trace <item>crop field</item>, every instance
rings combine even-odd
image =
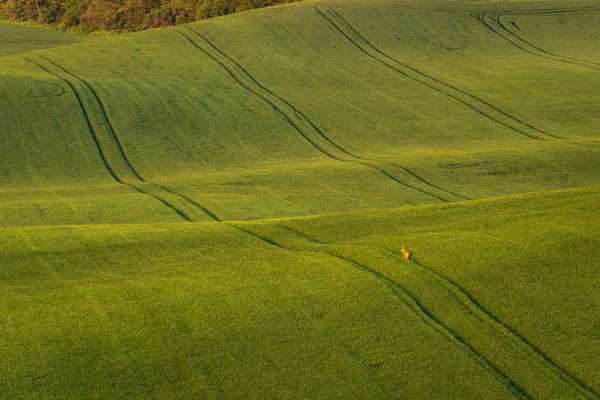
[[[99,38],[0,23],[0,399],[120,399],[447,398],[600,399],[600,40],[600,7],[595,0],[529,1],[308,0],[167,28]]]
[[[4,21],[0,21],[0,57],[65,45],[93,39],[93,36],[80,35],[29,26],[18,25]]]

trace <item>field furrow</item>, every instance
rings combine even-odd
[[[191,44],[221,66],[240,86],[271,106],[276,113],[287,122],[308,142],[316,149],[328,157],[337,161],[358,164],[376,171],[397,183],[408,188],[422,193],[444,202],[464,200],[463,196],[430,184],[421,178],[403,168],[396,165],[376,160],[364,158],[349,152],[332,140],[313,122],[301,111],[284,99],[277,95],[257,81],[253,76],[236,61],[216,47],[202,35],[197,32],[187,28],[193,36],[184,33],[180,30],[175,30]]]
[[[249,228],[229,224],[263,241],[276,247],[296,252],[312,252],[326,255],[339,260],[366,274],[389,288],[405,306],[409,308],[421,321],[435,332],[471,358],[483,369],[504,385],[516,398],[525,399],[531,399],[532,397],[527,390],[505,372],[490,358],[466,339],[456,328],[445,323],[444,319],[432,312],[423,300],[417,297],[405,284],[389,278],[377,270],[342,254],[303,234],[295,232],[289,228],[277,230],[299,237],[303,240],[310,239],[305,243],[298,247],[291,246],[289,241],[281,242],[281,237],[278,237],[279,242],[263,234],[258,233]]]
[[[307,0],[233,13],[236,1],[206,0],[196,14],[221,16],[200,20],[167,11],[178,2],[169,2],[155,14],[126,2],[121,8],[153,23],[153,29],[129,33],[88,35],[34,27],[0,22],[0,399],[347,399],[600,400],[600,130],[600,8],[597,0]],[[86,9],[82,30],[104,18],[109,0],[94,0]],[[33,14],[55,11],[19,0]],[[74,2],[47,0],[68,8]]]
[[[469,347],[477,359],[485,361],[480,365],[492,372],[517,394],[537,398],[598,399],[595,391],[572,374],[511,327],[481,305],[474,296],[456,283],[414,258],[408,261],[398,255],[388,251],[383,252],[365,248],[359,251],[341,246],[328,245],[286,225],[269,226],[267,234],[247,225],[243,229],[266,242],[288,250],[298,251],[317,252],[330,255],[353,265],[381,281],[400,295],[404,303],[427,324],[443,335],[448,335],[456,341]]]
[[[487,102],[467,92],[424,73],[415,68],[390,57],[372,44],[346,21],[340,14],[330,7],[320,5],[313,8],[330,23],[349,41],[363,53],[368,56],[405,77],[421,84],[435,91],[461,103],[486,118],[504,126],[517,133],[534,140],[549,139],[561,139],[556,135],[546,132],[516,118]]]
[[[187,197],[166,189],[157,183],[148,182],[139,175],[128,159],[111,123],[104,106],[95,90],[85,81],[46,58],[38,55],[25,57],[28,61],[37,65],[45,71],[57,77],[67,84],[77,99],[89,129],[105,166],[116,182],[130,187],[140,193],[154,198],[171,209],[183,219],[189,222],[211,219],[218,221],[217,217],[205,208],[194,202]]]
[[[433,278],[443,285],[448,291],[452,293],[471,315],[487,325],[498,335],[498,340],[504,340],[510,348],[522,351],[531,364],[531,375],[548,381],[544,387],[548,388],[548,393],[540,394],[547,397],[557,393],[562,393],[570,398],[577,398],[596,399],[598,395],[594,390],[560,365],[542,350],[527,339],[513,328],[480,304],[474,296],[458,284],[434,269],[421,263],[416,257],[412,257],[410,263],[402,263],[401,266],[411,268],[420,267],[425,274]],[[397,254],[387,253],[392,257],[402,262],[401,258]]]
[[[539,47],[524,39],[502,22],[501,18],[504,15],[519,13],[509,13],[503,14],[495,12],[476,12],[471,14],[486,27],[495,34],[503,39],[515,47],[529,54],[551,60],[593,69],[600,70],[600,64],[594,62],[576,59],[576,58],[561,56],[547,51]],[[546,14],[539,12],[540,16]]]

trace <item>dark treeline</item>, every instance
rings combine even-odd
[[[134,31],[189,22],[256,8],[295,1],[296,0],[0,0],[0,18],[18,21],[34,21],[41,24],[52,24],[65,28],[72,28],[86,32],[99,31],[114,31],[119,32]]]

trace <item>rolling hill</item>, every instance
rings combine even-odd
[[[60,46],[94,39],[94,36],[80,35],[63,32],[47,29],[42,29],[32,26],[19,25],[5,21],[0,21],[0,57]]]
[[[591,0],[515,2],[461,1],[320,0],[261,9],[190,24],[68,44],[56,33],[0,24],[0,374],[0,398],[599,398],[600,316],[600,112],[600,8]],[[401,257],[402,246],[413,252],[410,261]],[[49,36],[42,48],[36,35]]]

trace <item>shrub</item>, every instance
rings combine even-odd
[[[102,31],[115,32],[134,31],[189,22],[256,8],[295,1],[296,0],[5,0],[0,3],[0,18],[21,21],[33,21],[43,24],[56,24],[61,27],[70,28],[81,31]]]

